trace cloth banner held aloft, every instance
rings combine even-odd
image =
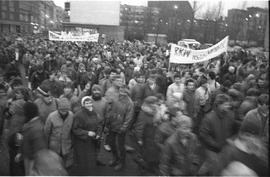
[[[60,34],[62,35],[52,32],[53,31],[49,31],[49,40],[56,41],[79,41],[94,42],[98,42],[99,37],[99,33],[94,34],[84,35],[77,36],[70,34],[66,35],[62,33]]]
[[[169,61],[170,63],[185,64],[189,64],[201,62],[209,60],[216,57],[225,52],[227,52],[227,48],[228,44],[229,36],[226,36],[225,38],[218,43],[206,49],[200,50],[194,50],[179,46],[175,44],[171,44],[171,48]]]

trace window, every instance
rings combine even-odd
[[[7,17],[6,12],[1,12],[1,17],[2,19],[6,19]]]
[[[12,20],[14,20],[14,13],[10,13],[9,15],[9,19]]]

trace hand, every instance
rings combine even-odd
[[[92,131],[89,131],[88,134],[88,136],[93,137],[97,134],[96,133]]]
[[[138,143],[141,147],[143,144],[141,140],[139,140]]]
[[[15,156],[15,159],[14,159],[16,163],[20,162],[22,159],[22,155],[23,154],[19,153]]]

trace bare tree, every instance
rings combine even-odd
[[[203,4],[199,4],[198,1],[193,1],[192,4],[192,16],[189,32],[189,38],[193,38],[193,32],[194,24],[195,16],[198,11],[198,10],[202,8]]]

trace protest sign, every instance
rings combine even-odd
[[[170,58],[169,61],[171,63],[185,64],[189,64],[201,62],[209,60],[216,57],[225,52],[227,52],[228,41],[229,37],[228,36],[226,37],[218,43],[206,49],[200,50],[194,50],[182,47],[175,44],[171,44]]]
[[[82,35],[78,35],[76,36],[72,34],[67,34],[62,32],[61,34],[58,34],[54,32],[50,31],[49,32],[49,40],[56,41],[79,41],[94,42],[98,42],[99,34],[99,33],[94,34]]]

